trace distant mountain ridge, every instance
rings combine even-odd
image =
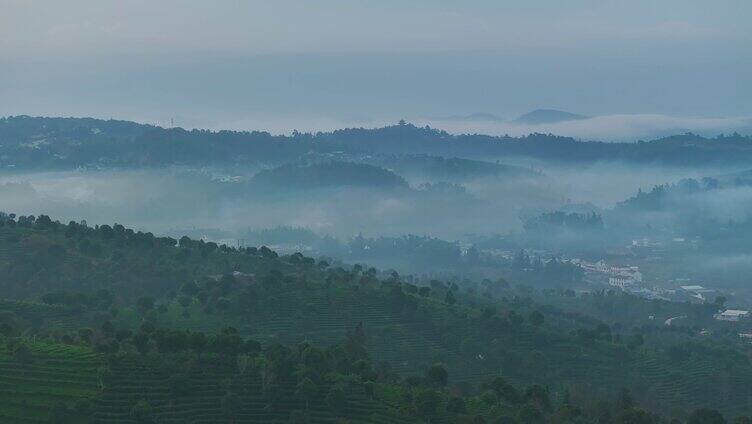
[[[537,109],[522,115],[513,121],[514,123],[531,124],[548,124],[574,120],[580,120],[589,118],[588,116],[552,109]]]
[[[46,118],[19,116],[0,119],[0,169],[68,169],[80,167],[147,167],[171,165],[242,164],[253,163],[279,164],[294,162],[307,155],[318,154],[334,157],[351,156],[420,154],[471,159],[484,159],[511,156],[522,156],[550,161],[570,163],[590,163],[600,161],[623,161],[633,163],[655,163],[675,165],[752,164],[752,137],[736,134],[708,138],[689,133],[640,143],[612,143],[579,141],[570,137],[536,133],[521,137],[468,134],[455,135],[441,130],[404,123],[372,129],[352,128],[316,133],[297,133],[287,136],[258,131],[253,132],[170,129],[122,121],[72,118]]]

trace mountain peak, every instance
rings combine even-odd
[[[587,119],[587,116],[572,113],[553,109],[537,109],[520,116],[513,121],[517,123],[530,124],[541,124],[554,123],[575,120]]]

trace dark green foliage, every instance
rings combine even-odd
[[[143,400],[139,400],[132,405],[131,412],[131,417],[138,423],[149,423],[153,422],[153,411],[152,407],[148,401]]]
[[[71,414],[67,406],[64,402],[58,401],[52,407],[50,411],[49,416],[48,422],[51,424],[64,424],[68,422]]]
[[[32,353],[28,346],[24,344],[20,344],[13,349],[13,357],[18,364],[22,366],[26,366],[31,364],[35,360]]]
[[[451,414],[463,414],[467,412],[467,410],[464,399],[460,397],[452,396],[447,401],[446,410]]]
[[[453,305],[457,302],[456,298],[454,294],[450,289],[448,292],[447,290],[444,300],[444,302],[449,305]]]
[[[329,391],[326,396],[325,401],[328,407],[336,414],[340,414],[344,411],[347,406],[347,397],[343,388],[338,385],[334,385]]]
[[[438,391],[431,389],[427,389],[418,391],[414,398],[414,406],[418,416],[428,421],[429,422],[437,415],[440,402],[440,397]]]
[[[543,314],[538,311],[534,311],[529,314],[528,320],[531,324],[535,326],[539,326],[543,324],[544,320],[544,318]]]
[[[706,409],[697,409],[691,413],[688,420],[688,424],[724,424],[727,422],[721,414],[721,413],[716,410]]]
[[[310,378],[306,377],[297,384],[296,390],[296,394],[302,398],[306,403],[306,408],[308,408],[312,400],[315,399],[318,393],[319,389],[318,387]]]
[[[205,395],[210,413],[243,422],[244,411],[260,405],[278,421],[319,417],[357,419],[359,410],[399,410],[404,417],[461,422],[479,415],[492,422],[505,417],[516,420],[581,420],[594,417],[593,399],[619,399],[613,387],[630,387],[636,399],[606,407],[613,420],[656,422],[654,416],[639,408],[640,403],[660,412],[679,409],[696,401],[708,384],[731,396],[708,393],[701,406],[717,408],[729,416],[746,412],[743,400],[748,394],[749,361],[738,347],[722,342],[713,343],[660,326],[632,326],[632,310],[644,316],[655,306],[673,314],[696,307],[640,300],[626,295],[546,293],[498,279],[477,284],[478,293],[466,290],[474,282],[427,280],[361,267],[318,266],[317,262],[300,254],[279,256],[267,248],[236,249],[184,238],[179,243],[115,226],[62,225],[53,221],[24,219],[21,224],[0,227],[0,243],[7,248],[23,240],[24,249],[7,249],[0,268],[0,292],[7,300],[0,301],[0,321],[9,340],[8,359],[14,365],[25,361],[13,357],[19,346],[30,345],[32,361],[14,371],[31,373],[47,363],[26,340],[36,336],[63,348],[86,349],[106,366],[91,388],[120,406],[117,414],[130,420],[172,417]],[[58,252],[61,245],[67,254],[54,272],[40,279],[25,260],[37,252]],[[81,238],[98,243],[100,251],[95,258],[80,249]],[[94,416],[107,410],[96,395],[86,393]],[[152,395],[120,400],[129,386]],[[505,375],[478,389],[479,382],[502,369]],[[562,401],[563,388],[570,388],[576,401]],[[147,402],[152,412],[138,413],[137,402]],[[72,401],[67,403],[68,413],[83,416]],[[562,309],[542,302],[547,297]],[[567,304],[583,313],[568,313]],[[494,293],[490,297],[480,296],[481,290]]]
[[[426,372],[426,379],[429,384],[438,387],[443,387],[447,385],[448,381],[448,373],[444,365],[440,364],[433,364]]]

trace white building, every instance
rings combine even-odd
[[[609,280],[609,285],[625,290],[633,285],[633,281],[631,279],[623,277],[610,277]]]
[[[745,310],[732,310],[730,309],[715,315],[716,320],[729,321],[739,321],[747,318],[750,316],[750,312]]]
[[[703,286],[697,285],[687,285],[685,286],[680,286],[681,289],[686,291],[695,292],[700,292],[706,290]]]
[[[642,275],[638,267],[610,267],[609,285],[620,288],[624,290],[631,287],[636,286],[641,284],[643,280]]]

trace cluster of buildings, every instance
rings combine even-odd
[[[609,265],[603,260],[593,263],[581,260],[573,260],[587,273],[601,276],[606,278],[609,285],[625,291],[638,288],[643,283],[643,276],[638,266],[621,266]]]
[[[601,284],[607,284],[611,287],[639,296],[651,299],[658,299],[670,301],[703,303],[714,300],[711,294],[717,291],[700,285],[691,284],[689,280],[675,280],[674,283],[681,286],[674,289],[662,287],[649,287],[644,283],[643,276],[638,266],[625,266],[611,265],[602,260],[595,262],[589,262],[574,258],[573,262],[579,265],[585,272],[591,282]]]

